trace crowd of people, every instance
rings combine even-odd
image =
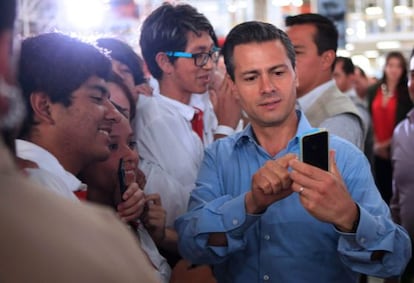
[[[385,278],[386,282],[414,282],[413,262],[414,216],[410,200],[414,200],[413,156],[414,49],[408,64],[402,52],[397,51],[388,53],[382,78],[371,84],[364,71],[347,58],[337,56],[338,32],[333,21],[321,15],[310,13],[286,17],[285,29],[260,21],[247,21],[233,27],[220,47],[211,22],[191,5],[163,3],[144,20],[139,39],[140,55],[128,44],[117,38],[99,38],[94,45],[61,33],[44,33],[23,39],[18,55],[11,51],[17,0],[0,1],[0,216],[2,227],[0,235],[0,282],[7,282],[264,282],[362,282],[369,276]],[[324,170],[301,161],[300,137],[323,127],[329,131],[329,170]]]

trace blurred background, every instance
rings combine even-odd
[[[338,55],[351,57],[354,63],[362,67],[370,76],[379,77],[384,63],[384,55],[391,50],[400,50],[408,57],[411,50],[414,46],[414,17],[413,0],[351,0],[347,1],[339,0],[196,0],[192,1],[167,1],[175,3],[188,3],[194,6],[209,18],[216,30],[218,37],[223,41],[228,31],[235,25],[246,20],[260,20],[272,23],[284,30],[284,17],[306,12],[320,13],[329,17],[336,23],[340,34]],[[104,36],[113,36],[126,41],[140,53],[138,43],[140,27],[141,23],[150,12],[166,1],[158,0],[18,0],[19,6],[17,29],[17,36],[24,37],[48,31],[60,31],[89,40]]]

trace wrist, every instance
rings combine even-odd
[[[220,135],[224,135],[228,136],[233,134],[235,133],[235,129],[232,128],[232,127],[224,125],[218,125],[216,129],[215,130],[214,134]]]

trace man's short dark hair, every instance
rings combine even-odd
[[[112,69],[110,59],[94,46],[63,34],[57,33],[46,33],[37,36],[25,39],[22,43],[19,65],[19,73],[18,78],[22,91],[27,110],[27,116],[24,122],[19,137],[24,137],[29,133],[31,128],[34,124],[34,114],[30,104],[30,97],[33,92],[42,92],[49,96],[52,103],[60,103],[66,107],[71,105],[72,93],[76,90],[91,77],[94,76],[107,80]]]
[[[295,67],[295,52],[292,44],[285,32],[271,24],[258,21],[249,21],[236,26],[231,30],[226,38],[222,51],[223,54],[227,72],[234,82],[234,48],[238,45],[250,43],[260,43],[270,41],[279,40],[285,48],[289,59],[294,69]]]
[[[16,5],[17,5],[15,0],[1,0],[0,3],[0,33],[6,30],[11,30],[13,29],[14,23],[16,16]]]
[[[317,47],[318,55],[321,55],[324,51],[332,50],[336,53],[338,45],[338,32],[336,27],[334,23],[326,17],[319,14],[307,13],[293,16],[288,16],[285,21],[286,27],[297,25],[308,24],[316,26],[316,33],[314,37],[314,42]]]
[[[143,70],[143,61],[133,49],[130,45],[118,39],[112,38],[101,38],[96,41],[98,46],[107,50],[110,51],[109,56],[114,59],[120,62],[128,67],[132,73],[134,80],[135,85],[139,85],[147,81],[146,80]]]
[[[197,11],[194,7],[186,4],[182,4],[174,6],[168,3],[164,3],[150,14],[143,23],[140,40],[141,51],[148,68],[154,78],[159,79],[162,77],[162,71],[159,67],[155,59],[156,55],[160,52],[173,51],[185,51],[187,44],[187,40],[188,32],[193,32],[200,37],[200,32],[205,31],[211,36],[215,44],[217,44],[217,39],[213,28],[211,24],[205,16]],[[178,58],[169,57],[169,61],[173,62]]]
[[[342,69],[346,75],[350,75],[354,74],[355,70],[355,67],[351,59],[347,57],[343,57],[340,56],[336,57],[335,65],[336,64],[339,62],[342,62]]]

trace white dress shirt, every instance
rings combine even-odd
[[[309,107],[317,100],[322,93],[330,87],[335,84],[335,80],[331,80],[327,82],[320,85],[301,97],[297,98],[297,100],[301,108],[305,113]]]
[[[57,159],[49,152],[43,148],[33,143],[24,140],[16,139],[16,152],[17,156],[23,159],[29,160],[37,164],[38,168],[32,168],[24,170],[29,174],[30,178],[39,184],[63,196],[74,200],[78,200],[73,192],[82,188],[86,188],[84,184],[72,174],[64,169]]]
[[[190,194],[194,187],[197,175],[203,156],[203,143],[196,133],[192,130],[191,121],[196,110],[191,106],[182,103],[159,94],[156,94],[150,97],[141,96],[138,104],[135,131],[137,139],[138,150],[141,159],[140,163],[140,167],[146,176],[147,182],[145,189],[145,193],[160,193],[162,204],[167,213],[166,223],[167,227],[173,227],[175,218],[187,211],[187,205]]]

